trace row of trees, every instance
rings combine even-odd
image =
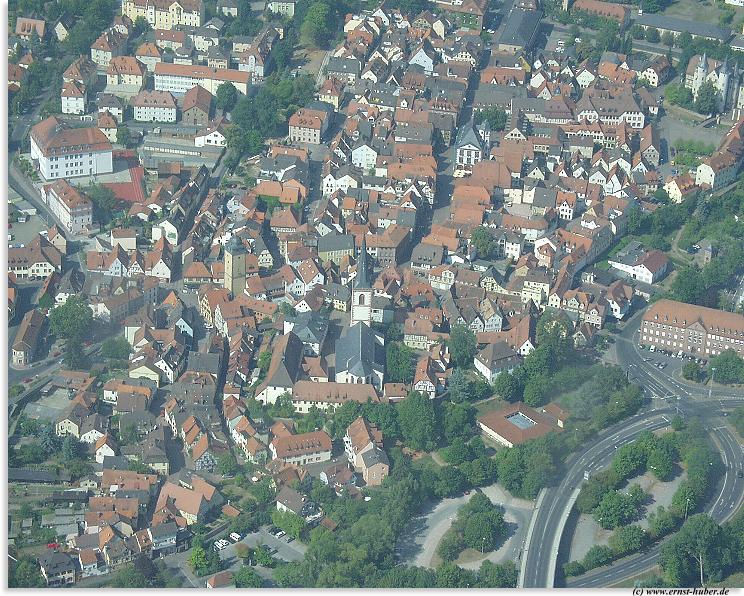
[[[590,550],[582,561],[573,561],[564,565],[565,576],[579,575],[590,569],[610,563],[614,559],[642,550],[645,546],[673,532],[695,511],[704,504],[719,468],[718,457],[706,442],[704,431],[699,422],[693,421],[682,431],[681,419],[675,419],[672,425],[681,431],[658,436],[646,431],[634,442],[619,449],[609,469],[593,476],[583,485],[576,502],[576,508],[581,513],[592,513],[603,528],[615,528],[607,546],[597,545]],[[662,506],[648,516],[648,531],[629,523],[636,519],[639,508],[647,496],[638,485],[631,486],[626,495],[618,490],[629,479],[649,470],[661,481],[667,481],[674,477],[677,459],[685,464],[688,475],[674,494],[669,509]],[[690,585],[684,582],[676,585]]]

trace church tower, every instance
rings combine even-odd
[[[352,295],[351,320],[350,326],[360,321],[371,327],[372,317],[372,302],[373,292],[370,285],[368,266],[368,255],[366,245],[366,236],[363,237],[357,265],[357,273],[353,282]]]
[[[224,281],[224,286],[235,296],[243,294],[246,284],[246,261],[247,251],[240,239],[233,235],[225,245],[224,266],[225,264]]]

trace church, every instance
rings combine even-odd
[[[741,92],[742,82],[742,73],[737,64],[730,63],[727,57],[723,62],[710,58],[705,54],[701,55],[695,55],[690,60],[685,75],[685,87],[692,91],[693,99],[697,100],[700,88],[706,82],[711,82],[718,92],[719,102],[718,111],[723,114],[742,107],[741,103],[744,96]]]

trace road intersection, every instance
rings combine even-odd
[[[585,476],[610,466],[617,448],[630,442],[646,430],[657,430],[669,426],[672,416],[679,414],[684,418],[697,417],[704,421],[714,443],[718,448],[726,471],[714,498],[705,510],[719,523],[728,519],[737,511],[744,495],[744,480],[737,475],[744,470],[744,450],[725,424],[726,410],[744,404],[744,396],[724,387],[707,389],[677,379],[650,363],[637,347],[637,331],[641,313],[637,313],[626,324],[616,339],[615,348],[618,362],[643,389],[650,402],[640,413],[602,432],[566,462],[566,471],[559,485],[543,489],[534,509],[520,571],[519,587],[535,588],[554,586],[559,550],[564,528]],[[593,571],[568,582],[568,587],[590,587],[611,586],[651,568],[657,564],[660,548],[658,544],[644,552],[624,558],[608,568]]]

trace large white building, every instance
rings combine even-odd
[[[228,69],[217,69],[204,66],[162,63],[155,64],[155,91],[168,91],[175,94],[184,94],[198,84],[215,96],[219,86],[226,82],[231,82],[240,93],[247,94],[251,77],[251,73]]]
[[[40,174],[47,180],[85,176],[93,176],[113,172],[112,145],[103,132],[98,127],[70,128],[55,117],[52,116],[32,127],[30,137],[31,156],[33,160],[38,161]]]
[[[67,230],[75,234],[85,231],[91,227],[93,219],[93,209],[92,202],[83,194],[73,187],[65,180],[60,180],[42,189],[44,201],[48,204],[51,211]]]
[[[203,26],[205,11],[204,2],[200,0],[122,0],[121,7],[122,14],[128,16],[134,23],[138,17],[144,17],[153,29],[169,30],[179,25],[198,27]]]
[[[175,123],[177,116],[177,106],[172,94],[166,91],[142,91],[130,101],[134,110],[134,120],[141,122],[164,122]]]

